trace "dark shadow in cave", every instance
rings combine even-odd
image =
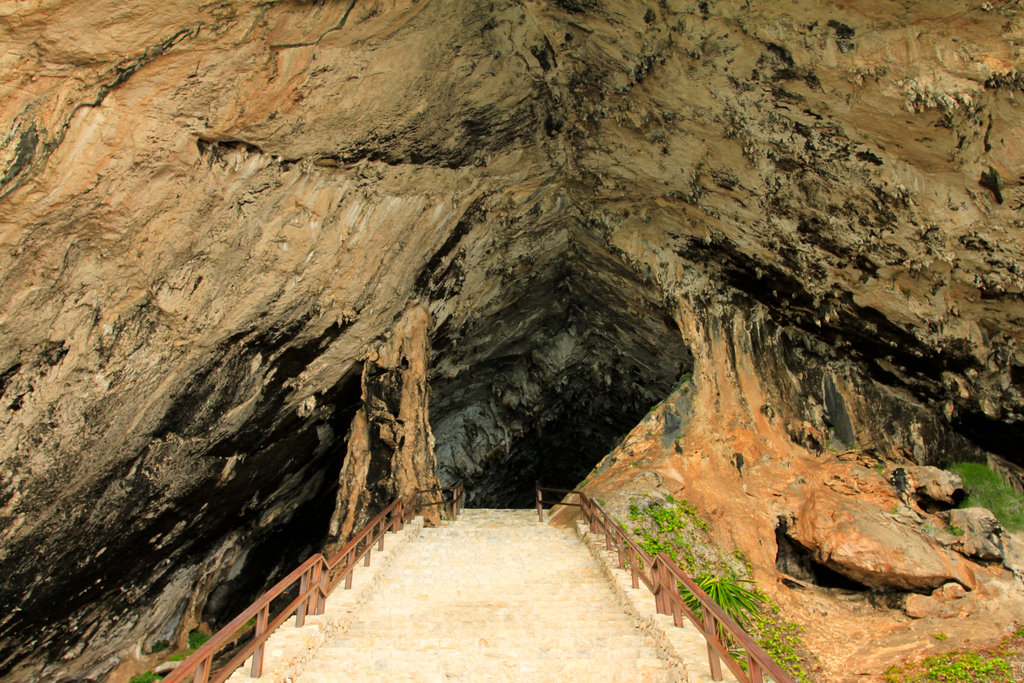
[[[440,480],[447,485],[463,480],[470,507],[530,507],[535,480],[556,488],[574,488],[598,462],[693,366],[692,356],[656,285],[634,272],[584,232],[569,230],[564,251],[538,255],[520,277],[511,277],[500,301],[457,328],[448,323],[434,339],[436,372],[431,381],[431,422],[435,438]]]
[[[785,520],[779,520],[776,530],[777,553],[776,560],[776,568],[784,574],[820,587],[856,592],[863,592],[869,590],[867,586],[830,568],[814,559],[811,552],[788,536],[788,525]]]
[[[204,617],[214,629],[221,627],[304,560],[322,548],[326,539],[339,485],[339,476],[347,445],[346,440],[347,430],[361,402],[361,377],[358,370],[343,378],[331,389],[320,396],[318,403],[330,409],[321,419],[304,423],[295,415],[281,431],[291,431],[292,436],[270,446],[275,453],[262,453],[261,457],[281,457],[284,461],[305,462],[300,470],[279,469],[275,479],[260,488],[261,501],[245,524],[255,526],[270,507],[276,505],[287,511],[280,515],[283,521],[256,532],[242,560],[246,567],[232,580],[211,591],[204,609]],[[280,487],[288,477],[294,477],[300,486]],[[293,454],[315,454],[311,459],[295,458]],[[321,441],[326,433],[332,435],[326,444]]]

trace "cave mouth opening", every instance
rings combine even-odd
[[[466,483],[468,506],[521,508],[533,505],[535,481],[554,488],[574,489],[612,448],[693,369],[693,357],[658,287],[584,235],[570,236],[564,253],[534,260],[531,268],[498,301],[456,330],[446,325],[443,339],[435,340],[435,372],[431,379],[430,413],[441,484]]]
[[[862,593],[869,591],[868,587],[856,580],[846,576],[815,560],[811,552],[790,537],[788,533],[788,523],[784,520],[779,520],[775,531],[777,547],[776,568],[784,574],[822,588],[833,589],[849,592]]]

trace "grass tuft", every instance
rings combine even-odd
[[[188,646],[190,651],[195,651],[204,644],[211,638],[210,634],[202,633],[198,631],[191,631],[188,636]]]
[[[959,507],[984,507],[991,511],[1004,527],[1011,531],[1024,531],[1024,496],[1022,496],[1004,482],[1000,475],[981,463],[960,462],[953,465],[948,469],[961,477],[968,496]]]
[[[131,677],[128,683],[151,683],[162,680],[163,676],[158,675],[152,671],[148,671]]]

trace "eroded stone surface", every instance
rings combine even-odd
[[[914,527],[906,526],[892,516],[876,508],[857,504],[838,494],[819,490],[810,492],[796,513],[796,518],[786,534],[812,553],[814,560],[871,588],[894,588],[927,593],[953,579],[971,588],[977,585],[967,565],[935,543],[931,542]]]
[[[947,520],[953,536],[949,544],[966,556],[987,561],[1000,561],[1004,558],[1003,537],[1004,533],[1001,524],[990,511],[984,508],[974,507],[961,509],[951,510],[944,514],[943,518]]]

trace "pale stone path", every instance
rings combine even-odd
[[[631,683],[674,680],[649,638],[634,627],[634,620],[623,611],[591,553],[569,532],[538,523],[533,510],[469,510],[454,524],[424,531],[407,543],[370,596],[346,626],[331,635],[294,676],[295,683],[332,683],[336,681],[627,681]]]

